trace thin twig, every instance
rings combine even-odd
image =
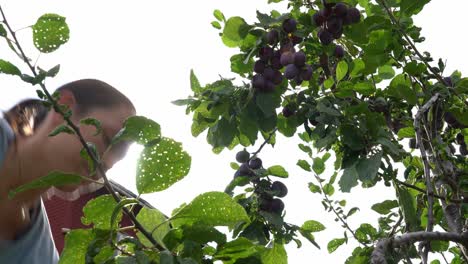
[[[395,225],[393,227],[391,231],[387,237],[389,238],[394,236],[398,227],[399,227],[403,219],[404,219],[402,214],[399,214],[399,218]]]
[[[269,143],[269,142],[274,134],[276,133],[277,129],[276,127],[272,132],[271,131],[268,137],[261,145],[258,150],[253,153],[252,152],[251,158],[252,158],[259,154],[266,144]]]
[[[439,98],[439,93],[437,93],[422,106],[418,111],[415,116],[414,122],[414,126],[416,133],[416,142],[419,147],[421,153],[421,157],[424,165],[424,173],[426,181],[427,194],[428,206],[428,217],[426,229],[427,232],[431,232],[433,230],[434,220],[433,209],[434,199],[434,192],[431,179],[431,169],[424,144],[422,141],[422,136],[423,132],[421,126],[421,118],[423,118],[425,114]],[[422,259],[423,263],[427,263],[427,259],[430,247],[430,244],[424,244],[424,250],[422,253]]]
[[[339,214],[334,207],[328,196],[325,192],[323,188],[323,186],[317,174],[315,177],[317,180],[320,186],[321,191],[324,195],[324,197],[329,206],[337,217],[342,223],[345,228],[351,233],[358,243],[365,247],[369,246],[368,245],[360,241],[354,231],[348,224]]]
[[[416,186],[399,180],[395,179],[395,183],[396,181],[397,183],[412,189],[419,191],[419,192],[427,194],[427,190],[425,190]],[[434,193],[433,196],[434,197],[443,200],[447,200],[456,203],[463,203],[468,202],[468,200],[466,199],[453,199],[446,197],[438,195]]]
[[[84,148],[96,166],[98,171],[101,175],[105,182],[105,186],[108,191],[116,201],[117,203],[121,200],[119,196],[115,192],[110,184],[105,172],[97,158],[84,139],[79,129],[65,114],[62,110],[58,105],[57,101],[53,98],[42,82],[39,84],[47,98],[52,104],[55,111],[63,116],[65,121],[75,133],[79,139]],[[123,210],[135,225],[135,226],[154,246],[160,250],[164,250],[164,248],[160,245],[155,240],[136,218],[128,209],[124,207]],[[12,29],[8,22],[0,4],[0,12],[3,18],[3,22],[7,27],[14,40],[17,47],[23,58],[27,58],[17,38],[15,33]],[[24,62],[28,65],[35,78],[38,75],[35,69],[27,59],[24,59]]]
[[[398,20],[396,18],[393,13],[388,7],[385,2],[385,0],[377,0],[378,3],[382,5],[388,14],[392,22],[397,26],[398,30],[403,37],[408,43],[412,49],[419,58],[426,66],[429,70],[436,78],[439,82],[443,84],[448,86],[448,84],[442,77],[439,73],[434,70],[419,51],[411,39],[406,32],[402,29],[400,24]]]

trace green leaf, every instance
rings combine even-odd
[[[20,76],[21,74],[21,72],[16,66],[9,62],[4,60],[0,59],[0,73],[3,73],[12,75],[16,75]]]
[[[210,144],[215,148],[220,147],[229,147],[232,143],[235,138],[237,129],[235,122],[228,120],[222,117],[216,124],[209,129],[208,134]]]
[[[370,182],[374,181],[377,176],[378,171],[380,166],[383,154],[383,153],[384,152],[380,151],[379,152],[368,158],[362,159],[360,159],[356,165],[356,169],[358,174],[359,174],[359,179],[363,182]]]
[[[398,132],[398,137],[401,138],[415,138],[415,131],[413,127],[407,127],[400,129]]]
[[[423,8],[426,4],[430,2],[430,0],[420,0],[416,1],[412,0],[401,0],[400,8],[401,12],[406,14],[410,16],[413,15],[418,14]]]
[[[194,93],[198,93],[202,91],[202,88],[197,77],[194,72],[193,69],[191,69],[190,74],[190,81],[191,89]]]
[[[182,208],[174,214],[172,222],[174,226],[179,226],[183,224],[188,224],[197,222],[201,222],[207,225],[214,226],[228,226],[232,228],[237,224],[241,222],[250,222],[249,218],[246,212],[242,206],[236,202],[228,195],[222,192],[208,192],[198,196],[189,204]]]
[[[88,118],[80,120],[80,124],[88,125],[93,126],[96,128],[96,131],[94,135],[95,136],[100,135],[98,134],[102,133],[102,125],[100,121],[94,118]]]
[[[221,22],[225,21],[225,19],[224,15],[220,10],[216,9],[217,10],[214,10],[213,14],[216,19]]]
[[[53,137],[61,133],[74,134],[76,133],[68,126],[69,125],[64,124],[62,125],[61,125],[56,128],[47,136],[52,137]]]
[[[170,227],[169,222],[164,223],[167,219],[165,215],[156,209],[151,209],[144,206],[137,215],[137,219],[147,231],[151,233],[154,238],[159,244],[163,244],[163,239],[166,234],[170,231]],[[149,247],[153,246],[152,244],[142,233],[138,232],[137,236],[144,245]],[[157,229],[153,229],[157,227]]]
[[[326,228],[323,224],[317,221],[313,220],[309,220],[305,222],[304,223],[301,227],[301,228],[303,231],[312,232],[319,232],[325,230]]]
[[[224,44],[228,47],[239,47],[244,39],[245,39],[250,29],[250,26],[246,23],[244,19],[240,17],[232,17],[227,20],[224,28],[223,31],[222,39]]]
[[[357,186],[359,174],[358,173],[355,166],[351,166],[351,167],[345,169],[338,183],[339,183],[340,189],[343,192],[350,192],[351,188]]]
[[[288,262],[287,253],[285,249],[283,244],[278,243],[276,240],[273,244],[273,247],[262,252],[261,256],[262,264],[287,264]]]
[[[398,207],[398,202],[395,200],[386,200],[382,202],[372,205],[371,209],[375,211],[380,214],[385,215],[391,212],[391,209]]]
[[[355,91],[363,95],[367,95],[366,96],[373,94],[375,91],[375,86],[370,82],[366,81],[364,82],[360,82],[356,83],[353,87],[354,91]]]
[[[271,175],[279,177],[286,178],[290,175],[288,173],[281,165],[276,165],[268,168],[268,173]]]
[[[412,61],[405,65],[404,70],[404,71],[413,76],[418,76],[426,71],[427,68],[426,68],[425,64],[421,63],[417,63],[416,61]]]
[[[310,242],[316,247],[319,249],[320,249],[320,247],[315,240],[315,238],[311,232],[309,231],[304,231],[303,229],[299,229],[299,233]]]
[[[235,263],[235,260],[248,257],[258,252],[257,249],[251,241],[244,237],[240,237],[236,239],[218,247],[216,254],[213,256],[215,260],[223,260],[223,263]]]
[[[84,177],[77,175],[73,174],[69,174],[58,171],[52,171],[47,175],[20,186],[10,191],[8,196],[11,200],[16,194],[26,191],[34,189],[46,189],[53,186],[57,187],[61,186],[70,185],[75,185],[80,184]]]
[[[402,210],[403,216],[408,229],[411,231],[418,231],[421,229],[420,226],[420,221],[418,216],[417,215],[416,199],[412,196],[408,189],[404,187],[399,187],[397,184],[397,193],[399,204]]]
[[[115,144],[123,140],[130,140],[144,145],[157,142],[161,137],[161,129],[159,124],[152,120],[142,116],[133,116],[128,118],[125,122],[123,127],[114,137],[111,144]]]
[[[328,252],[331,253],[335,251],[335,250],[346,242],[346,240],[345,238],[341,238],[339,239],[334,239],[329,242],[327,246]]]
[[[348,72],[348,65],[346,61],[343,60],[339,62],[336,69],[336,78],[338,82],[342,80],[346,75]]]
[[[346,217],[350,217],[351,216],[360,210],[358,207],[354,207],[350,209],[346,215]]]
[[[320,187],[312,183],[309,183],[309,190],[313,193],[322,193]]]
[[[194,225],[188,226],[182,226],[183,232],[183,239],[188,240],[195,242],[199,244],[206,244],[210,242],[216,242],[218,245],[226,243],[226,235],[222,233],[215,228],[199,223],[195,223]]]
[[[2,25],[4,24],[0,24],[0,35],[1,37],[5,37],[7,36],[7,32],[4,26]]]
[[[101,229],[110,229],[111,225],[111,219],[114,208],[117,206],[117,203],[110,194],[102,195],[96,198],[89,201],[83,208],[83,216],[80,221],[85,225],[89,225],[93,224],[94,228]],[[118,223],[122,217],[122,212],[117,217]]]
[[[120,201],[114,208],[110,219],[110,223],[111,229],[115,229],[116,225],[116,223],[120,222],[121,217],[122,213],[121,210],[125,207],[130,205],[134,205],[139,203],[137,199],[133,198],[124,198],[120,200]]]
[[[326,195],[331,196],[334,194],[335,190],[332,184],[327,183],[327,185],[326,183],[323,187],[323,190]]]
[[[390,79],[394,77],[395,75],[395,71],[394,71],[392,66],[388,65],[384,65],[384,66],[379,67],[378,72],[379,70],[379,77],[383,79]]]
[[[356,77],[360,75],[361,73],[365,68],[365,64],[363,60],[359,58],[358,58],[354,60],[353,59],[352,65],[352,69],[350,75],[350,77]]]
[[[312,167],[315,173],[319,175],[323,173],[325,170],[325,164],[321,158],[314,158],[313,162],[313,166]]]
[[[307,161],[303,160],[298,160],[297,165],[303,169],[303,170],[311,172],[311,167],[309,163]]]
[[[40,51],[44,53],[48,53],[52,52],[56,50],[62,45],[66,43],[69,39],[69,30],[65,17],[55,14],[46,14],[41,16],[33,27],[33,34],[34,44],[36,48]]]
[[[93,233],[91,229],[76,229],[70,231],[65,237],[64,248],[62,252],[59,260],[59,264],[68,264],[85,263],[85,258],[88,247],[89,244],[93,241],[94,237]]]
[[[89,155],[86,149],[86,148],[83,147],[80,152],[80,155],[83,159],[87,161],[88,165],[88,169],[90,174],[89,176],[94,175],[97,167],[95,163],[91,157]],[[89,142],[87,142],[87,145],[88,147],[97,159],[99,162],[100,158],[100,157],[96,147],[93,143]]]
[[[269,117],[276,114],[276,108],[279,106],[280,102],[280,98],[277,97],[272,94],[266,93],[258,93],[256,97],[256,103],[257,105],[261,110],[264,114],[265,117]]]
[[[222,27],[221,24],[217,21],[212,21],[211,24],[214,28],[219,29],[223,28]]]
[[[137,169],[136,186],[139,194],[149,193],[161,191],[166,189],[186,176],[190,170],[191,162],[191,158],[189,154],[182,149],[182,144],[171,139],[163,137],[156,145],[145,148],[141,154],[138,162]]]

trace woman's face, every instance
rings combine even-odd
[[[96,136],[96,127],[88,125],[80,125],[80,131],[85,141],[93,143],[96,147],[102,162],[101,163],[105,171],[109,169],[118,161],[124,157],[129,147],[130,142],[122,141],[110,147],[110,143],[113,137],[121,130],[126,119],[131,116],[135,115],[135,111],[129,107],[115,107],[111,108],[98,108],[86,114],[86,116],[79,118],[72,118],[75,124],[79,124],[79,119],[90,117],[94,118],[100,121],[102,125],[102,132]],[[88,176],[90,172],[88,168],[88,164],[86,160],[80,156],[80,151],[84,148],[76,136],[62,133],[52,139],[56,155],[52,155],[57,159],[54,163],[54,170],[58,170],[66,172],[79,174],[83,176]]]

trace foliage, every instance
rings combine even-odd
[[[467,261],[467,241],[453,245],[454,237],[464,238],[468,208],[466,202],[468,175],[467,145],[468,141],[468,81],[458,71],[445,75],[443,60],[434,61],[429,52],[421,53],[415,45],[424,41],[420,28],[413,24],[412,16],[418,14],[429,1],[396,0],[345,0],[341,2],[289,0],[287,13],[282,14],[275,10],[268,14],[257,12],[257,21],[251,24],[241,17],[226,18],[220,10],[215,10],[212,26],[220,31],[222,43],[239,51],[230,58],[232,72],[237,73],[244,84],[236,85],[232,79],[222,78],[212,83],[202,85],[192,70],[190,74],[191,96],[174,102],[193,115],[191,131],[194,138],[205,132],[207,141],[216,153],[241,146],[242,150],[235,156],[238,163],[230,163],[237,172],[225,191],[201,194],[191,202],[180,206],[169,217],[152,208],[143,208],[136,220],[142,227],[121,227],[118,220],[122,210],[138,201],[113,201],[109,195],[90,201],[84,208],[83,224],[93,224],[91,229],[73,230],[67,236],[61,263],[215,263],[288,263],[284,245],[294,241],[300,248],[302,236],[319,249],[313,233],[325,230],[327,226],[312,219],[300,225],[286,223],[283,198],[289,192],[285,184],[275,179],[290,177],[283,165],[264,164],[259,155],[265,144],[275,145],[278,134],[288,137],[298,136],[302,141],[298,149],[307,155],[296,164],[310,175],[309,191],[321,195],[324,210],[333,214],[344,229],[343,237],[331,238],[326,247],[331,254],[352,239],[359,243],[345,263],[410,263],[410,259],[420,258],[426,264],[428,253],[452,253],[452,264]],[[161,128],[157,123],[144,117],[131,117],[112,141],[129,140],[144,146],[138,165],[136,179],[139,194],[163,191],[188,175],[192,159],[179,143],[161,136]],[[337,192],[351,192],[355,186],[370,188],[382,183],[395,190],[395,200],[378,201],[370,208],[381,215],[377,227],[364,222],[357,227],[350,226],[348,219],[360,209],[356,207],[346,209],[346,200],[334,200]],[[47,13],[33,27],[36,48],[45,53],[52,52],[68,40],[69,31],[64,17]],[[59,66],[47,71],[36,68],[33,76],[25,75],[12,63],[0,59],[0,72],[19,76],[24,81],[41,85],[38,95],[54,108],[58,107],[45,88],[43,81],[58,74]],[[80,182],[82,177],[55,172],[37,181],[18,188],[12,194],[31,189]],[[86,161],[98,164],[98,159],[89,146],[84,146]],[[8,38],[9,34],[2,25],[0,32],[21,59],[26,59]],[[117,239],[116,232],[125,233],[128,228],[138,230],[136,238],[126,234],[123,239]],[[51,136],[61,133],[74,133],[73,127],[65,125],[56,129]],[[428,238],[436,228],[447,233],[433,241]],[[334,155],[334,173],[327,178],[324,174]],[[95,125],[98,134],[101,129],[98,120],[84,120],[82,124]],[[257,151],[246,151],[264,139]],[[220,231],[219,226],[227,226],[229,237]],[[404,166],[404,172],[398,170],[397,166]]]

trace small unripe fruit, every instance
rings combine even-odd
[[[283,30],[287,33],[291,33],[295,31],[296,31],[297,27],[297,23],[295,19],[285,19],[283,23]]]
[[[279,181],[276,181],[272,183],[271,189],[275,194],[278,197],[285,197],[287,195],[288,191],[286,185]]]
[[[294,63],[297,67],[301,67],[305,65],[306,60],[306,56],[304,52],[300,51],[299,51],[294,54]]]
[[[255,158],[249,161],[249,167],[252,169],[257,170],[255,169],[260,169],[262,166],[262,160],[259,158]]]
[[[250,157],[249,151],[248,153],[246,150],[241,150],[243,151],[239,151],[236,155],[236,158],[237,162],[242,163],[244,163],[248,161]]]

